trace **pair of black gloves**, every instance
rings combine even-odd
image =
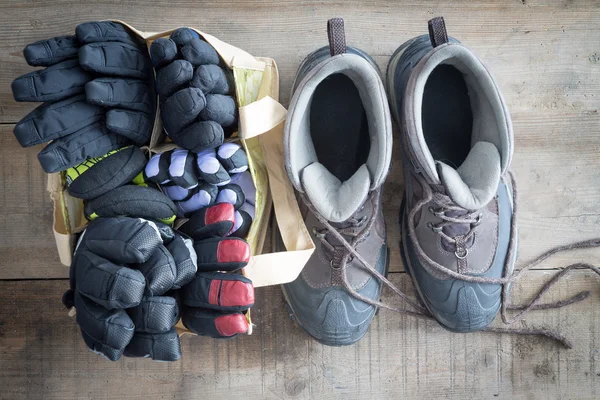
[[[231,204],[223,203],[204,210],[184,225],[183,234],[165,224],[147,219],[127,217],[98,218],[92,221],[79,239],[72,264],[70,277],[71,287],[63,298],[64,305],[76,308],[76,319],[88,348],[112,360],[117,360],[123,355],[131,357],[147,357],[162,361],[175,361],[181,357],[181,346],[175,325],[181,317],[184,326],[194,333],[219,338],[233,337],[248,330],[248,323],[243,312],[254,304],[254,290],[250,280],[241,275],[224,273],[238,271],[249,262],[250,252],[248,244],[241,239],[223,237],[233,226],[234,209]]]
[[[221,67],[219,55],[211,45],[205,41],[191,28],[181,28],[174,31],[169,38],[159,38],[151,43],[150,52],[153,66],[157,70],[156,85],[160,100],[163,125],[166,132],[173,142],[185,149],[195,152],[216,148],[237,129],[237,107],[233,94],[235,90],[232,77],[229,69]]]
[[[82,163],[88,158],[100,157],[111,151],[130,144],[142,145],[149,142],[155,117],[156,102],[153,68],[145,44],[122,25],[114,22],[88,22],[77,26],[75,35],[52,38],[29,44],[24,50],[24,57],[29,65],[46,67],[21,76],[13,81],[12,88],[15,101],[44,102],[26,116],[15,126],[14,133],[21,146],[27,147],[51,141],[37,156],[45,172],[58,172]]]
[[[220,66],[220,58],[216,51],[194,31],[188,28],[179,28],[168,38],[159,38],[152,43],[150,56],[144,41],[123,25],[108,21],[83,23],[77,26],[75,35],[57,37],[29,44],[24,50],[24,57],[29,65],[46,67],[21,76],[12,82],[14,100],[29,102],[44,102],[18,122],[13,132],[22,147],[51,142],[37,155],[42,167],[48,173],[61,171],[77,165],[89,158],[100,157],[111,151],[130,144],[141,146],[149,143],[154,123],[157,91],[160,99],[164,128],[174,142],[184,148],[195,152],[218,147],[237,127],[237,111],[232,80],[229,70]],[[157,72],[156,91],[153,65]]]

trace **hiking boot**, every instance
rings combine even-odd
[[[430,35],[419,36],[403,44],[393,55],[388,66],[387,81],[392,113],[400,128],[405,186],[405,195],[400,213],[402,236],[401,250],[406,268],[412,277],[420,297],[434,317],[447,329],[458,332],[468,332],[484,329],[495,317],[501,305],[502,284],[484,283],[485,279],[496,279],[511,275],[516,257],[516,228],[513,224],[513,189],[507,176],[513,152],[513,135],[511,121],[505,102],[494,80],[482,62],[468,49],[447,35],[443,18],[429,20]]]
[[[366,53],[354,48],[346,47],[342,19],[328,21],[329,45],[310,54],[301,64],[295,81],[284,132],[284,144],[287,173],[297,192],[307,227],[311,233],[316,248],[298,279],[283,286],[283,291],[292,315],[301,327],[323,344],[336,346],[353,344],[364,336],[375,314],[381,290],[381,284],[367,268],[373,268],[380,276],[386,273],[389,258],[384,217],[381,208],[381,187],[390,167],[392,143],[391,120],[384,87],[379,76],[376,64]]]

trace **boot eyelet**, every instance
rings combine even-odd
[[[321,239],[325,237],[326,235],[318,230],[317,228],[313,226],[311,230],[311,231],[315,237]]]
[[[439,211],[434,208],[435,207],[429,206],[428,209],[429,212],[439,218],[441,218],[445,216],[445,212],[443,211]]]
[[[459,259],[464,259],[467,257],[468,253],[468,249],[464,248],[462,249],[457,249],[455,252],[455,256]]]
[[[334,264],[333,260],[330,260],[330,267],[334,270],[340,270],[342,266]]]
[[[440,233],[442,230],[442,228],[433,224],[432,222],[428,222],[427,225],[427,227],[431,229],[433,231],[437,233]]]

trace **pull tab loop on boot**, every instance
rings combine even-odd
[[[346,53],[346,42],[344,26],[344,20],[341,18],[333,18],[328,20],[327,25],[328,38],[330,51],[331,56]]]
[[[436,47],[449,41],[445,24],[443,17],[436,17],[428,21],[428,27],[430,40],[433,47]]]

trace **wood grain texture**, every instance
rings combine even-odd
[[[0,224],[4,227],[0,236],[0,251],[2,255],[0,263],[0,279],[52,278],[68,276],[68,269],[60,264],[52,230],[53,213],[52,204],[46,188],[46,177],[37,160],[37,152],[43,147],[39,146],[26,149],[21,148],[12,133],[12,125],[0,125]]]
[[[590,306],[600,299],[597,277],[585,271],[577,271],[548,295],[548,300],[557,300],[581,290],[592,290],[592,298],[559,311],[534,312],[520,325],[556,328],[575,342],[575,349],[565,350],[549,341],[535,338],[485,333],[453,334],[434,323],[385,311],[380,311],[367,335],[356,345],[340,348],[322,346],[310,338],[288,318],[280,290],[276,288],[259,289],[253,316],[257,324],[254,335],[224,341],[188,336],[182,338],[184,358],[176,363],[158,363],[143,359],[123,359],[118,362],[109,362],[86,349],[74,321],[68,317],[59,300],[68,283],[64,281],[1,282],[0,287],[0,379],[3,387],[0,395],[1,399],[67,399],[78,398],[117,399],[243,398],[292,399],[363,399],[461,398],[538,399],[556,398],[575,399],[595,399],[600,393],[600,342],[596,334],[600,329],[600,308]],[[516,299],[526,300],[553,273],[535,270],[514,290]],[[406,273],[392,274],[392,281],[413,295],[412,286]],[[387,290],[383,301],[395,302]]]
[[[13,101],[9,84],[17,76],[31,71],[22,58],[22,48],[32,41],[72,32],[77,23],[97,19],[122,19],[142,30],[160,31],[180,26],[194,26],[255,55],[275,58],[281,73],[281,102],[287,106],[294,74],[303,57],[326,42],[325,20],[334,16],[345,17],[348,43],[371,53],[384,73],[390,55],[403,41],[426,32],[426,20],[443,14],[450,33],[474,50],[494,74],[512,112],[516,142],[513,166],[519,185],[520,263],[526,262],[553,246],[598,236],[600,193],[600,4],[594,0],[495,0],[481,3],[464,0],[450,2],[345,1],[241,0],[229,2],[177,0],[169,2],[149,1],[0,0],[0,221],[5,228],[0,238],[0,280],[28,279],[0,282],[0,399],[185,399],[206,398],[333,399],[488,398],[511,399],[596,399],[600,397],[600,318],[598,277],[584,271],[575,271],[548,295],[548,301],[562,299],[581,290],[591,290],[592,298],[559,311],[534,312],[516,326],[549,326],[572,338],[577,348],[567,351],[546,340],[509,335],[449,333],[434,323],[381,310],[364,340],[345,348],[322,347],[296,327],[286,313],[279,287],[259,289],[253,319],[257,325],[253,336],[224,341],[193,337],[183,337],[184,360],[169,364],[127,359],[112,364],[86,350],[74,321],[67,316],[59,301],[68,284],[66,280],[48,281],[44,278],[67,278],[68,269],[59,264],[51,231],[52,213],[44,176],[35,156],[41,148],[21,149],[12,135],[13,125],[36,105]],[[392,172],[385,185],[384,205],[392,256],[391,271],[401,271],[397,217],[403,186],[398,144],[395,140]],[[513,289],[515,299],[526,301],[555,271],[535,270]],[[554,257],[539,267],[549,269],[577,261],[600,263],[600,251],[589,250]],[[392,282],[414,295],[409,277],[403,273],[391,273]],[[396,303],[396,298],[385,291],[384,302]]]
[[[426,21],[436,15],[444,15],[450,33],[474,50],[489,65],[496,76],[513,112],[536,112],[545,110],[560,114],[567,112],[592,112],[598,109],[600,50],[598,46],[600,9],[596,1],[499,0],[476,4],[464,0],[445,5],[445,2],[337,1],[332,2],[279,0],[222,2],[218,1],[124,2],[101,0],[90,2],[55,0],[43,2],[3,0],[0,4],[0,86],[5,89],[0,92],[0,122],[16,122],[34,105],[14,102],[9,90],[11,81],[17,76],[32,70],[25,64],[21,52],[25,45],[33,41],[73,32],[77,23],[95,19],[121,19],[145,31],[160,31],[179,26],[193,26],[258,56],[269,56],[277,61],[281,75],[281,101],[287,105],[293,77],[301,60],[316,47],[326,45],[326,20],[334,15],[345,17],[348,43],[363,49],[374,56],[382,69],[386,67],[389,56],[404,41],[427,32]]]

